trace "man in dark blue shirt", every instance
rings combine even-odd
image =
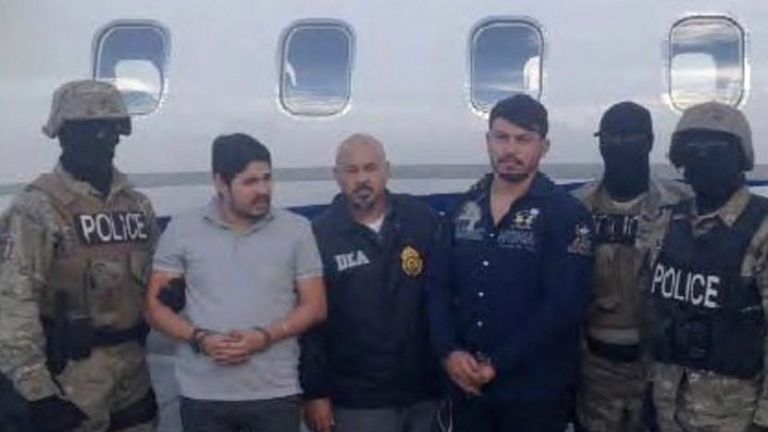
[[[576,380],[580,350],[580,331],[588,303],[593,251],[591,218],[585,208],[538,170],[539,161],[549,149],[547,111],[538,101],[522,94],[500,101],[491,111],[486,141],[493,172],[482,179],[464,195],[453,218],[452,236],[443,269],[435,269],[435,278],[446,275],[442,283],[435,283],[430,289],[429,307],[434,348],[454,386],[453,417],[455,431],[492,432],[563,431],[567,423],[571,389]]]

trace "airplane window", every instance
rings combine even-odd
[[[145,23],[118,23],[103,30],[97,37],[94,64],[94,78],[111,82],[121,91],[129,113],[134,114],[147,114],[156,110],[163,94],[169,49],[169,40],[168,33],[158,25]]]
[[[339,23],[305,23],[294,26],[288,31],[283,43],[280,94],[281,103],[286,110],[296,115],[325,116],[338,113],[348,106],[351,90],[351,70],[353,43],[353,34],[347,26]]]
[[[682,110],[692,105],[714,100],[735,106],[739,104],[742,99],[745,84],[744,35],[742,28],[730,18],[710,16],[686,18],[676,23],[670,32],[669,69],[670,98],[675,108]]]
[[[541,64],[544,43],[541,31],[535,26],[527,21],[513,19],[492,20],[479,26],[473,33],[471,41],[471,60],[470,81],[471,102],[476,109],[484,112],[489,111],[497,101],[514,93],[525,92],[539,99],[541,90]]]

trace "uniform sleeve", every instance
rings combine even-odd
[[[763,312],[765,317],[765,322],[768,323],[768,222],[764,221],[756,236],[762,239],[754,254],[757,260],[755,263],[756,273],[755,277],[761,294]],[[763,342],[764,348],[764,359],[762,387],[761,388],[756,411],[755,411],[753,423],[764,427],[768,427],[768,380],[765,379],[765,375],[768,374],[768,330]]]
[[[297,280],[323,276],[323,267],[314,233],[313,232],[309,223],[302,223],[297,244],[295,249],[294,262],[294,272]]]
[[[531,313],[531,319],[523,325],[495,351],[489,354],[498,372],[508,371],[516,366],[523,353],[540,351],[543,347],[563,340],[563,336],[572,333],[581,326],[585,318],[590,296],[590,282],[592,277],[594,248],[592,219],[586,210],[580,205],[569,216],[563,215],[563,219],[550,221],[548,237],[541,276],[542,290],[547,296],[537,311]]]
[[[182,242],[182,237],[179,232],[180,231],[178,221],[172,220],[159,238],[155,250],[153,257],[152,266],[153,271],[163,271],[181,274],[185,273],[186,264],[185,259],[184,248]]]
[[[20,394],[28,400],[35,400],[62,393],[46,367],[45,339],[41,324],[38,303],[41,289],[46,283],[46,277],[53,257],[56,240],[55,225],[46,223],[40,212],[48,212],[49,220],[53,220],[53,211],[49,203],[30,195],[29,202],[24,202],[24,197],[16,202],[0,220],[0,296],[0,369],[13,383]]]
[[[307,400],[323,398],[329,397],[329,387],[328,383],[329,379],[327,366],[326,342],[325,337],[326,325],[323,323],[314,327],[300,336],[300,353],[299,372],[300,382],[303,392],[303,398]]]
[[[160,226],[159,227],[157,216],[148,198],[145,197],[143,207],[144,207],[144,211],[147,215],[147,221],[150,239],[149,240],[152,251],[156,250],[157,246],[161,233]]]
[[[645,224],[641,224],[643,231],[638,231],[637,245],[639,249],[645,251],[643,262],[638,274],[638,288],[643,297],[639,304],[641,321],[640,332],[641,338],[640,342],[642,346],[641,352],[650,360],[651,356],[652,332],[653,324],[657,321],[656,312],[649,297],[653,266],[660,253],[663,240],[665,236],[672,213],[671,207],[665,206],[660,208],[656,217]]]
[[[451,224],[446,220],[439,220],[433,236],[431,250],[426,267],[427,287],[426,291],[432,346],[434,352],[438,359],[443,359],[458,348],[458,341],[457,320],[456,316],[453,287],[451,283],[451,273],[450,264],[452,247]]]

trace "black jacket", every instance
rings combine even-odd
[[[431,253],[441,225],[438,216],[425,204],[410,196],[389,193],[389,210],[378,234],[353,220],[348,212],[346,199],[339,194],[329,208],[314,221],[313,226],[324,265],[324,274],[328,292],[328,320],[303,337],[300,367],[301,382],[307,399],[330,397],[336,406],[368,408],[405,405],[437,396],[439,366],[431,353],[426,305]]]

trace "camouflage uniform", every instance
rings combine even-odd
[[[763,387],[763,373],[751,379],[743,379],[666,363],[655,362],[652,371],[654,386],[654,400],[658,414],[659,426],[663,432],[680,431],[745,431],[751,422],[768,426],[768,387]],[[752,240],[741,268],[742,276],[756,278],[758,288],[761,294],[763,310],[768,311],[768,220],[764,220]],[[707,215],[699,216],[692,209],[694,235],[702,235],[716,225],[716,218],[730,227],[743,212],[750,197],[748,190],[744,188],[738,192],[722,207],[715,212]],[[768,338],[764,344],[768,346]]]
[[[577,397],[577,414],[581,425],[591,432],[630,432],[643,430],[642,412],[644,395],[647,385],[646,362],[640,357],[642,302],[642,272],[649,258],[649,235],[660,221],[661,208],[674,204],[689,193],[682,183],[652,178],[647,192],[635,199],[625,203],[614,201],[597,182],[589,183],[573,192],[594,216],[597,243],[595,259],[594,299],[589,311],[586,332],[591,344],[585,344],[580,385]],[[618,354],[610,355],[595,348],[594,343],[610,347],[632,348],[638,354],[624,359],[617,358]]]
[[[51,396],[59,396],[76,404],[90,418],[76,431],[154,431],[156,406],[141,340],[143,336],[142,306],[151,253],[159,233],[150,201],[131,187],[123,174],[114,169],[109,195],[105,199],[87,183],[76,180],[59,165],[52,173],[42,175],[16,197],[10,207],[0,218],[0,371],[7,376],[25,399],[32,401]],[[115,111],[114,89],[110,87],[107,92],[83,99],[93,104],[87,107],[57,106],[56,96],[51,120],[44,130],[54,137],[64,120],[79,118],[105,118]],[[51,322],[61,322],[62,315],[69,325],[64,333],[68,339],[77,333],[87,340],[88,355],[65,357],[60,371],[51,364],[51,352],[57,348],[51,342]],[[75,91],[104,92],[103,83],[79,82]],[[89,323],[90,332],[83,332],[72,326],[74,322]]]
[[[657,330],[653,336],[655,360],[652,366],[653,397],[661,432],[746,432],[751,424],[768,427],[768,383],[764,379],[768,348],[768,339],[763,335],[760,347],[750,347],[758,372],[748,374],[725,374],[687,365],[685,361],[662,361],[657,342],[665,337]],[[742,320],[747,319],[765,335],[768,305],[768,206],[762,198],[762,211],[754,213],[754,231],[743,231],[752,235],[745,242],[746,248],[740,263],[734,266],[741,283],[715,298],[715,310],[727,307],[732,295],[747,296],[754,287],[754,306],[737,310]],[[652,262],[659,263],[674,222],[689,220],[692,238],[697,239],[721,229],[736,236],[734,226],[744,220],[755,198],[745,186],[732,195],[724,205],[709,214],[699,215],[694,201],[690,201],[685,212],[668,211],[665,220],[670,221],[654,234],[656,244],[652,251]],[[751,169],[754,161],[750,132],[745,118],[734,109],[715,103],[709,103],[688,109],[678,125],[676,133],[688,130],[710,130],[727,132],[739,138],[745,162],[744,171]],[[657,325],[666,318],[655,301],[649,309],[650,326]],[[726,349],[725,355],[738,369],[747,359]],[[747,337],[744,333],[739,332],[712,340],[728,343]],[[653,274],[649,284],[651,296],[666,282],[658,283]],[[672,162],[676,164],[673,147],[670,151]]]

